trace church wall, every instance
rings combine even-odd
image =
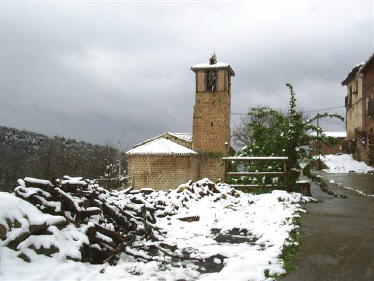
[[[226,149],[225,142],[230,143],[230,95],[226,92],[205,92],[203,93],[197,93],[195,102],[193,126],[193,149],[197,151],[220,153],[225,153]]]
[[[128,155],[128,174],[130,175],[134,188],[138,189],[148,187],[158,190],[164,190],[175,189],[181,184],[191,180],[195,181],[199,179],[199,155]]]
[[[222,161],[222,155],[201,155],[200,158],[200,171],[199,178],[208,178],[213,181],[217,181],[218,179],[222,179],[223,181],[225,169],[224,171],[224,165]]]

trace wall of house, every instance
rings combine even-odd
[[[364,119],[363,130],[370,134],[374,134],[374,116],[368,116],[368,106],[369,100],[370,100],[374,99],[374,60],[372,60],[365,68],[363,72],[364,76],[363,91],[364,98],[363,100],[364,104],[363,109],[363,115]]]
[[[350,141],[355,138],[355,130],[361,131],[363,126],[362,121],[362,111],[363,107],[362,96],[362,77],[356,77],[350,81],[347,85],[347,96],[349,101],[346,109],[346,124],[347,137]]]
[[[344,138],[339,138],[337,144],[328,146],[328,145],[321,143],[321,147],[320,149],[322,154],[327,155],[331,154],[335,154],[342,153],[342,145],[344,141]],[[315,151],[311,151],[310,154],[311,155],[313,156],[318,155],[317,150],[318,143],[313,141],[310,145],[310,147]]]
[[[158,190],[164,190],[175,189],[181,184],[191,180],[195,181],[199,179],[199,155],[194,155],[128,155],[128,174],[130,175],[134,188],[138,189],[148,187]]]

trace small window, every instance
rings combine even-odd
[[[216,90],[216,72],[214,71],[209,71],[207,74],[207,90],[210,91],[215,92]]]

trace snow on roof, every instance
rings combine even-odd
[[[159,135],[144,141],[133,146],[133,148],[135,148],[143,145],[157,139],[162,138],[166,138],[167,135],[170,135],[185,141],[188,142],[192,142],[192,134],[190,133],[174,133],[166,132],[166,133]]]
[[[362,67],[363,67],[364,63],[359,63],[361,64],[358,64],[352,68],[352,69],[345,79],[341,82],[341,85],[347,85],[348,82],[357,74],[358,74]]]
[[[172,141],[162,138],[159,138],[152,141],[146,143],[142,145],[136,147],[125,153],[128,155],[151,154],[149,155],[181,155],[198,154],[198,153],[190,149],[176,143]]]
[[[229,64],[221,62],[218,62],[214,64],[206,63],[197,64],[191,67],[191,70],[196,71],[194,70],[205,69],[209,69],[209,68],[213,69],[226,68],[230,70],[231,75],[235,76],[235,73]]]
[[[341,138],[345,138],[347,137],[346,132],[323,132],[323,133],[326,137]],[[316,134],[316,132],[311,133],[312,136],[315,136]]]
[[[169,132],[167,133],[175,137],[179,138],[188,142],[192,142],[192,134],[190,133],[173,133]]]
[[[208,68],[225,68],[230,66],[229,64],[221,62],[218,62],[214,64],[207,63],[203,63],[197,64],[191,67],[191,69],[195,69]]]
[[[362,65],[359,70],[358,73],[361,73],[370,63],[373,59],[374,57],[374,53],[363,63],[362,64]]]

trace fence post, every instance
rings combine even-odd
[[[283,160],[283,166],[285,181],[288,178],[289,174],[289,162],[288,164],[289,159],[285,160]],[[284,149],[283,150],[283,156],[286,157],[286,153]]]
[[[228,167],[228,161],[226,160],[224,160],[224,182],[227,183],[227,179]],[[229,155],[229,146],[227,142],[225,142],[226,155],[224,156],[228,157]]]

